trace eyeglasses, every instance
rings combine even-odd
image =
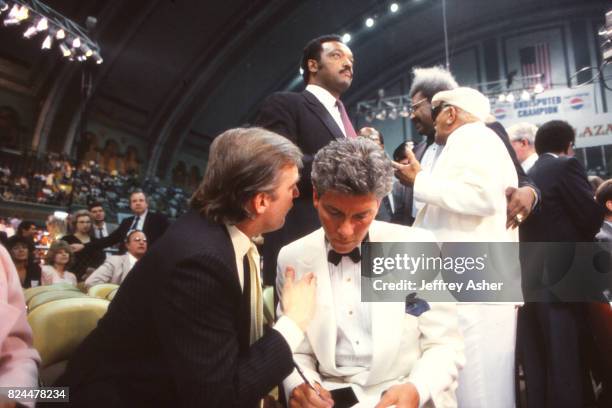
[[[443,103],[441,103],[441,104],[435,107],[432,107],[431,112],[432,122],[434,122],[437,120],[436,119],[442,111],[444,109],[447,107],[451,106],[451,105]]]
[[[409,106],[408,109],[409,114],[413,114],[421,103],[428,100],[428,98],[424,98]]]

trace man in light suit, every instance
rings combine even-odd
[[[276,273],[276,258],[281,247],[313,231],[320,226],[316,213],[311,205],[312,187],[310,176],[312,161],[317,151],[333,140],[357,136],[340,97],[351,86],[353,75],[353,55],[349,47],[345,45],[337,35],[326,35],[311,40],[304,48],[301,65],[306,89],[300,93],[290,92],[273,93],[261,105],[255,121],[257,125],[285,136],[300,148],[304,155],[303,160],[304,166],[300,173],[300,182],[298,186],[301,194],[295,201],[293,209],[289,212],[285,226],[278,231],[264,236],[264,284],[273,285]]]
[[[395,164],[397,170],[396,175],[414,187],[414,197],[425,204],[417,215],[414,225],[432,231],[437,239],[444,242],[474,242],[483,241],[518,242],[518,233],[517,229],[507,229],[507,204],[505,192],[508,187],[517,188],[518,182],[516,170],[503,142],[484,122],[490,111],[489,100],[478,91],[468,88],[457,88],[452,90],[440,92],[433,97],[431,115],[434,123],[436,143],[445,146],[431,173],[421,171],[420,164],[410,151],[407,165]],[[514,372],[516,328],[516,313],[514,305],[458,304],[460,328],[465,339],[466,364],[459,377],[458,400],[460,407],[484,407],[509,408],[515,406]],[[521,277],[515,276],[516,284]]]
[[[463,359],[462,342],[458,332],[456,310],[453,304],[430,304],[431,309],[417,316],[406,313],[404,302],[362,303],[360,299],[360,246],[366,237],[371,241],[433,242],[435,237],[427,231],[374,220],[383,197],[390,192],[393,176],[390,160],[381,149],[369,140],[359,138],[355,140],[345,139],[333,142],[316,154],[312,172],[314,204],[324,227],[282,248],[278,260],[277,290],[282,301],[284,279],[281,270],[287,267],[294,268],[298,277],[312,270],[317,278],[317,307],[305,340],[294,354],[294,360],[317,390],[320,396],[294,371],[283,383],[290,407],[331,406],[332,396],[329,390],[350,386],[363,406],[387,407],[393,405],[404,407],[430,406],[443,407],[457,407],[453,388]]]
[[[145,253],[147,249],[147,239],[143,232],[137,230],[133,230],[128,233],[125,242],[128,253],[121,255],[115,255],[110,257],[88,277],[85,283],[86,287],[90,287],[99,284],[106,283],[121,284],[135,264]]]

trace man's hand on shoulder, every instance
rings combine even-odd
[[[329,408],[333,407],[334,403],[330,392],[322,387],[319,383],[315,383],[314,386],[317,390],[319,394],[308,385],[304,383],[292,390],[289,402],[289,408]]]
[[[314,313],[316,293],[316,279],[311,272],[305,274],[299,281],[295,282],[295,270],[291,267],[287,267],[285,273],[285,282],[282,291],[282,307],[283,313],[299,326],[304,332]]]
[[[386,391],[375,408],[384,408],[393,406],[397,408],[418,408],[420,396],[415,386],[409,382],[404,384],[398,384],[391,387]]]

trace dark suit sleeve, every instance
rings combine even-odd
[[[498,135],[504,144],[513,162],[517,174],[519,187],[531,187],[536,193],[537,197],[537,201],[535,210],[539,209],[541,201],[541,193],[539,189],[526,173],[522,167],[510,142],[509,137],[502,125],[498,121],[487,125],[490,128]]]
[[[574,158],[570,158],[564,163],[563,170],[563,175],[560,179],[560,187],[562,190],[563,204],[570,215],[570,220],[575,223],[577,229],[583,231],[583,236],[594,238],[603,223],[604,210],[596,201],[585,170],[578,160]]]
[[[119,243],[123,242],[126,236],[130,226],[133,220],[133,216],[124,219],[121,223],[117,229],[116,229],[106,237],[101,238],[90,241],[89,243],[85,245],[85,249],[97,250],[101,250],[105,248],[110,247]]]
[[[239,355],[239,338],[236,319],[240,301],[237,294],[232,295],[231,277],[234,272],[221,262],[212,258],[196,257],[179,262],[169,276],[169,281],[162,283],[161,299],[153,301],[153,311],[164,352],[169,356],[171,375],[176,381],[177,393],[181,399],[179,405],[188,407],[201,405],[204,400],[207,407],[251,407],[292,371],[292,353],[284,338],[273,329],[252,345],[247,353]]]
[[[272,94],[261,103],[255,122],[256,125],[277,133],[292,141],[296,145],[300,147],[297,115],[295,106],[300,102],[291,99],[287,94]],[[302,159],[303,167],[300,173],[302,177],[298,186],[301,194],[308,196],[312,195],[311,177],[312,163],[314,159],[313,155],[305,154]],[[290,97],[296,97],[295,95]]]

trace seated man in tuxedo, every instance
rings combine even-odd
[[[126,254],[120,255],[115,255],[111,256],[86,279],[85,284],[88,288],[95,285],[105,283],[121,284],[136,263],[145,253],[147,249],[147,239],[144,233],[138,230],[131,230],[127,235],[125,242],[127,250]]]
[[[394,178],[391,161],[381,149],[368,139],[341,139],[331,143],[316,154],[312,169],[315,207],[323,227],[281,249],[278,260],[277,288],[280,299],[285,299],[283,268],[294,267],[298,277],[312,270],[318,281],[316,310],[303,342],[294,354],[294,359],[316,391],[295,370],[283,383],[290,407],[331,406],[334,397],[329,390],[350,386],[358,400],[368,406],[386,407],[394,405],[405,407],[435,406],[439,408],[457,406],[454,391],[459,370],[463,363],[463,346],[459,331],[455,304],[448,303],[431,304],[429,310],[421,314],[408,315],[402,302],[361,303],[360,246],[366,237],[372,242],[434,242],[434,235],[424,230],[374,220],[382,200],[389,192]]]
[[[260,128],[229,130],[215,138],[210,148],[206,175],[191,201],[191,210],[176,221],[160,239],[136,264],[122,284],[108,310],[97,326],[76,351],[59,383],[70,387],[70,407],[130,407],[139,406],[174,407],[215,407],[254,408],[269,391],[291,373],[293,366],[292,353],[301,342],[314,308],[315,282],[312,274],[294,282],[292,270],[287,272],[283,309],[286,314],[267,332],[263,334],[263,304],[259,270],[259,256],[251,238],[263,233],[280,228],[297,194],[298,169],[302,155],[298,148],[284,137]]]

